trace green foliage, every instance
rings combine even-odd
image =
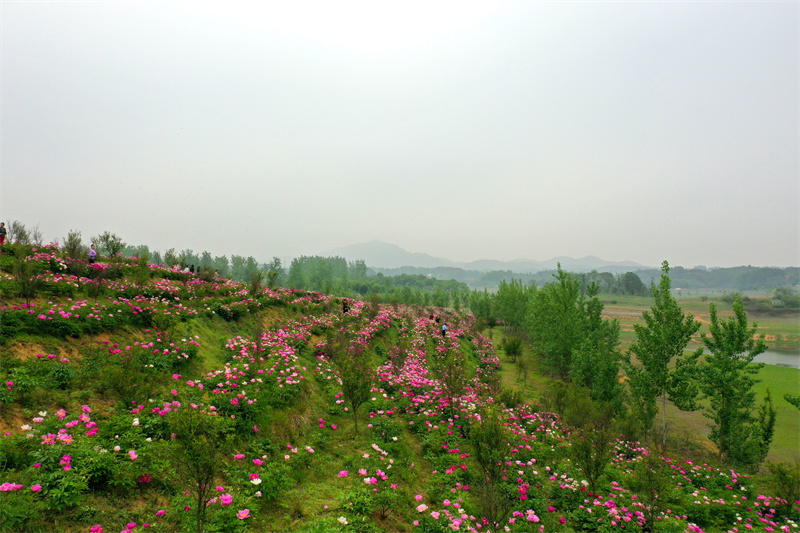
[[[505,485],[502,480],[505,463],[508,459],[508,449],[504,426],[499,414],[489,410],[481,417],[479,421],[471,426],[470,439],[474,447],[476,460],[479,466],[480,472],[474,483],[473,488],[476,503],[481,514],[487,518],[492,525],[504,522],[513,508],[516,492]]]
[[[112,257],[116,256],[122,252],[126,245],[118,235],[106,231],[100,235],[92,238],[92,241],[98,244],[101,252],[105,255]]]
[[[781,463],[771,463],[767,465],[771,475],[771,483],[776,495],[782,502],[779,509],[781,515],[795,521],[800,520],[800,510],[794,503],[800,500],[800,461],[793,464]]]
[[[265,277],[265,272],[259,269],[255,269],[250,275],[249,280],[249,293],[251,298],[256,298],[258,294],[261,284]]]
[[[179,259],[174,248],[170,248],[165,252],[164,257],[164,262],[167,267],[171,268],[179,262]]]
[[[216,477],[222,472],[225,456],[230,446],[230,441],[227,437],[229,423],[228,419],[217,416],[195,409],[186,407],[173,414],[169,424],[174,434],[173,459],[178,468],[179,473],[191,486],[196,504],[195,513],[195,524],[197,533],[203,533],[205,527],[207,503],[214,491]]]
[[[788,394],[788,393],[784,395],[784,399],[789,403],[795,407],[799,409],[800,409],[800,395],[796,395]]]
[[[358,409],[370,398],[374,379],[374,372],[370,365],[369,354],[361,345],[352,345],[349,341],[338,345],[338,353],[332,358],[337,364],[339,371],[339,376],[342,382],[342,391],[345,400],[349,405],[354,422],[356,434],[358,430]]]
[[[35,298],[40,289],[43,288],[44,284],[37,271],[37,262],[27,260],[28,251],[19,248],[14,261],[12,273],[20,289],[20,294],[26,301],[26,303],[29,307],[32,299]]]
[[[83,245],[80,231],[74,230],[70,230],[64,240],[64,251],[69,258],[76,259],[82,258],[85,253],[85,249]]]
[[[612,456],[612,447],[610,443],[612,435],[608,428],[595,426],[591,424],[580,430],[574,431],[570,437],[570,453],[574,461],[583,472],[591,492],[596,493],[599,483],[605,472],[606,467],[610,464]]]
[[[670,495],[670,482],[664,462],[655,449],[650,449],[635,466],[631,483],[631,488],[635,492],[642,507],[640,508],[645,520],[644,531],[656,531],[656,518],[664,513],[668,507]]]
[[[547,285],[540,290],[531,301],[528,329],[529,334],[535,349],[542,357],[543,362],[548,371],[563,379],[568,378],[572,363],[573,353],[582,341],[585,327],[584,298],[580,291],[580,282],[572,278],[570,274],[563,271],[559,264],[558,272],[555,276],[555,282]]]
[[[8,233],[8,242],[27,246],[31,244],[30,232],[29,232],[24,223],[18,220],[13,220],[9,222],[7,231]]]
[[[523,341],[519,337],[515,337],[509,338],[505,337],[502,346],[503,350],[507,356],[512,362],[516,362],[518,357],[522,354],[522,347]]]
[[[709,305],[710,322],[709,326],[710,336],[704,334],[703,341],[709,352],[699,367],[698,380],[701,392],[709,400],[703,414],[712,421],[710,439],[717,444],[720,456],[737,464],[756,465],[765,457],[768,450],[769,442],[764,442],[767,433],[771,433],[769,421],[770,417],[774,420],[774,411],[771,407],[771,397],[767,395],[769,406],[765,404],[762,416],[765,424],[756,424],[756,420],[752,413],[755,403],[754,385],[758,382],[754,377],[764,365],[751,363],[755,357],[765,351],[767,347],[763,340],[756,340],[757,325],[749,326],[741,298],[737,298],[733,305],[733,316],[724,321],[720,320],[714,302]],[[759,449],[765,445],[767,449]]]
[[[525,286],[522,282],[513,279],[509,282],[502,281],[499,286],[497,293],[495,293],[492,309],[498,318],[504,322],[506,326],[513,330],[518,331],[525,326],[529,303],[536,293],[536,285]]]
[[[700,322],[695,321],[691,313],[684,314],[671,292],[670,269],[668,263],[663,261],[660,284],[651,288],[655,302],[650,311],[643,312],[644,325],[634,324],[636,339],[625,356],[623,367],[630,383],[633,411],[639,418],[645,436],[650,431],[657,411],[655,398],[662,397],[662,444],[666,444],[666,402],[668,398],[681,410],[696,410],[697,389],[692,380],[692,366],[702,352],[702,347],[689,356],[683,356],[683,350],[700,327]],[[633,365],[631,355],[635,355],[642,366]],[[669,363],[676,359],[676,370],[670,370]]]
[[[592,283],[588,288],[585,311],[584,337],[573,353],[571,376],[574,382],[590,389],[592,398],[599,401],[616,404],[616,411],[621,410],[624,393],[624,389],[618,378],[622,355],[618,348],[620,327],[617,320],[602,319],[603,306],[598,297],[598,286]]]

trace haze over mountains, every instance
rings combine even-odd
[[[566,272],[589,272],[593,270],[613,272],[622,272],[641,269],[658,268],[629,261],[609,261],[593,256],[577,258],[562,256],[543,261],[528,259],[518,259],[507,261],[487,259],[468,262],[457,262],[423,253],[410,252],[396,245],[377,240],[326,250],[319,255],[326,256],[340,256],[350,261],[363,259],[368,267],[381,268],[419,267],[424,268],[452,267],[481,272],[502,271],[508,270],[521,273],[532,273],[556,269],[558,262]]]

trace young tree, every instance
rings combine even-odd
[[[761,417],[764,422],[758,423],[752,413],[755,403],[754,385],[759,382],[754,377],[764,365],[751,363],[754,358],[768,348],[762,339],[756,340],[757,323],[749,327],[741,298],[737,298],[733,305],[733,315],[726,320],[719,320],[715,303],[709,305],[710,321],[710,336],[704,334],[703,341],[709,352],[699,367],[698,379],[701,392],[709,401],[703,414],[712,421],[710,438],[718,447],[720,457],[736,463],[745,464],[760,463],[760,456],[765,457],[771,438],[769,419],[771,410],[765,406]]]
[[[583,339],[573,353],[571,376],[573,381],[590,389],[592,398],[599,401],[617,404],[617,408],[621,407],[622,397],[624,389],[619,382],[618,377],[622,355],[618,348],[620,327],[618,321],[603,319],[602,314],[604,307],[598,296],[599,288],[594,282],[587,287],[587,296],[585,308],[585,323]]]
[[[474,447],[475,452],[474,456],[479,466],[480,475],[476,476],[474,490],[475,500],[480,513],[488,520],[492,529],[504,521],[513,508],[517,496],[516,492],[505,490],[503,481],[506,464],[509,458],[509,452],[508,439],[500,413],[491,410],[481,414],[471,426],[470,439]]]
[[[581,342],[585,325],[584,298],[580,291],[580,282],[562,270],[559,263],[558,273],[554,275],[556,282],[547,285],[537,292],[531,301],[528,330],[536,351],[542,355],[544,362],[552,373],[564,379],[568,377],[572,363],[573,352]]]
[[[226,435],[231,425],[229,419],[187,407],[177,410],[170,420],[171,429],[175,436],[173,441],[174,449],[173,457],[178,466],[178,471],[189,484],[194,493],[196,502],[195,517],[197,533],[203,533],[206,520],[206,511],[208,503],[215,491],[215,480],[222,472],[230,442]]]
[[[40,229],[38,224],[32,228],[30,236],[33,244],[40,246],[43,240],[43,235]]]
[[[494,296],[494,311],[498,318],[504,321],[506,326],[513,331],[517,332],[525,325],[529,303],[536,294],[536,288],[534,284],[527,287],[520,281],[512,279],[510,283],[502,280],[497,291]]]
[[[353,416],[356,434],[358,432],[358,411],[361,405],[370,399],[374,378],[374,373],[369,363],[369,352],[361,345],[353,344],[344,331],[335,332],[330,331],[326,336],[326,344],[328,356],[337,365],[341,382],[344,399],[348,404]]]
[[[18,220],[13,220],[9,222],[8,229],[8,242],[25,245],[30,245],[30,234],[24,223]]]
[[[265,277],[265,272],[260,269],[256,269],[251,272],[249,278],[249,294],[251,298],[255,298],[257,295],[263,281]]]
[[[81,258],[85,253],[85,249],[82,243],[81,231],[70,230],[64,240],[64,250],[69,258],[76,259]]]
[[[164,261],[167,267],[171,268],[178,263],[179,259],[174,248],[170,248],[165,252],[164,257]]]
[[[633,324],[637,338],[625,355],[623,366],[629,381],[634,402],[634,411],[639,415],[645,434],[653,425],[656,409],[656,398],[660,396],[662,400],[662,445],[666,445],[666,403],[669,398],[680,410],[696,410],[697,389],[692,379],[693,369],[697,359],[702,353],[702,347],[692,354],[684,357],[683,352],[692,337],[700,328],[700,322],[695,320],[691,313],[684,314],[671,292],[668,261],[663,261],[660,284],[651,288],[655,302],[650,311],[643,312],[644,324]],[[631,354],[636,356],[641,365],[633,364]],[[675,359],[676,367],[671,370],[668,365]]]
[[[113,233],[107,231],[93,238],[93,241],[98,244],[103,254],[112,257],[117,255],[125,248],[125,244],[120,237]]]

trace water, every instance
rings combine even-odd
[[[793,368],[800,368],[800,353],[794,352],[787,352],[771,350],[768,350],[754,358],[754,362],[756,362],[768,364]]]

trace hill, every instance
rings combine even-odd
[[[423,253],[410,252],[396,245],[376,240],[328,250],[319,255],[326,256],[340,256],[352,261],[360,259],[364,260],[368,266],[380,269],[401,269],[405,267],[428,268],[457,268],[468,271],[487,272],[499,270],[509,270],[519,273],[533,273],[546,270],[555,270],[559,261],[565,270],[573,272],[589,272],[593,270],[612,272],[622,272],[646,268],[645,266],[629,261],[616,262],[608,261],[592,256],[576,259],[564,256],[544,261],[537,261],[526,259],[520,259],[508,261],[488,260],[481,260],[469,262],[457,262]]]
[[[502,358],[471,316],[444,309],[349,301],[321,293],[215,279],[208,271],[195,275],[130,259],[113,258],[90,265],[51,246],[29,255],[23,247],[0,248],[2,306],[0,310],[1,454],[3,469],[0,531],[285,531],[520,531],[643,530],[711,531],[751,524],[759,529],[790,527],[799,509],[762,490],[759,479],[683,456],[661,456],[621,432],[619,425],[596,432],[592,405],[540,375],[534,388],[508,382],[511,358]],[[442,336],[442,321],[451,328]]]

